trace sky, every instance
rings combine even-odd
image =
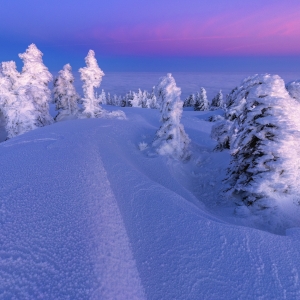
[[[87,51],[92,48],[96,53],[97,58],[103,67],[110,71],[193,71],[230,71],[261,70],[272,71],[280,68],[286,71],[300,70],[300,0],[250,0],[147,0],[112,0],[108,1],[90,0],[50,0],[10,0],[1,2],[0,17],[0,60],[15,60],[19,66],[18,53],[24,52],[29,44],[35,43],[44,54],[44,60],[48,65],[49,69],[58,70],[66,63],[70,63],[76,68],[82,66]]]

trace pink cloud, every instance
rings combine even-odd
[[[300,54],[300,18],[300,10],[293,10],[288,13],[278,13],[278,8],[266,8],[250,13],[245,14],[242,10],[232,12],[228,12],[213,16],[199,19],[185,19],[166,21],[158,23],[145,22],[133,25],[125,25],[115,26],[110,28],[106,26],[97,26],[87,31],[79,33],[76,37],[76,42],[81,43],[87,42],[96,45],[99,49],[108,53],[121,54],[149,54],[192,55],[228,55],[291,54]]]

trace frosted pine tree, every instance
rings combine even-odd
[[[35,108],[35,112],[36,124],[39,127],[47,125],[53,123],[53,119],[49,113],[49,103],[51,99],[51,92],[48,85],[52,80],[52,76],[47,67],[43,63],[42,57],[43,53],[37,48],[35,44],[31,44],[27,49],[25,53],[18,55],[22,60],[24,64],[23,68],[18,81],[18,86],[21,87],[19,91],[20,96],[24,99],[27,98],[27,100],[32,102]],[[21,92],[23,93],[21,96]]]
[[[192,94],[186,98],[183,104],[183,107],[192,107],[194,106],[196,102],[196,98],[194,94]]]
[[[78,108],[77,104],[80,98],[75,89],[74,84],[74,79],[71,66],[67,63],[59,73],[58,77],[54,81],[54,86],[53,91],[54,97],[54,101],[56,105],[56,110],[59,111],[54,120],[58,121],[65,119],[75,118],[78,113]]]
[[[224,108],[223,95],[221,89],[216,96],[212,99],[211,108],[213,109],[217,109]]]
[[[131,91],[129,91],[125,96],[123,100],[123,104],[125,108],[125,106],[130,107],[131,107],[131,102],[133,99],[133,94],[135,94]]]
[[[218,150],[229,149],[231,142],[235,135],[238,130],[239,129],[235,127],[239,125],[233,121],[242,114],[251,90],[252,89],[262,84],[262,76],[255,75],[246,78],[242,82],[240,86],[235,88],[231,91],[227,97],[225,116],[225,120],[217,122],[212,128],[211,137],[216,140],[218,144],[215,149]]]
[[[202,86],[200,89],[200,93],[197,93],[197,94],[195,98],[194,111],[205,111],[209,110],[209,103],[207,98],[206,91]]]
[[[137,93],[133,92],[133,97],[131,101],[130,99],[130,106],[133,107],[142,107],[143,100],[144,96],[143,98],[143,93],[140,88]]]
[[[100,106],[100,99],[95,96],[94,88],[98,88],[100,86],[104,73],[99,67],[97,61],[95,57],[95,53],[93,50],[89,50],[88,54],[85,59],[86,65],[88,66],[78,69],[81,75],[81,79],[83,82],[83,86],[84,98],[82,99],[83,105],[83,109],[82,116],[89,118],[94,118],[102,116],[102,109]]]
[[[157,91],[158,95],[161,99],[161,104],[160,108],[161,116],[160,120],[162,124],[157,132],[153,145],[157,150],[160,155],[168,155],[178,159],[184,160],[189,158],[190,154],[188,148],[190,140],[184,130],[184,128],[180,121],[182,115],[183,103],[180,99],[181,89],[177,87],[174,79],[170,73],[165,77],[161,78],[160,82],[157,87]]]
[[[149,100],[148,98],[149,106],[151,109],[155,109],[159,107],[159,104],[157,102],[157,98],[155,94],[155,87],[156,89],[155,85],[152,89],[152,91],[149,95]]]
[[[1,73],[11,82],[12,88],[13,86],[15,90],[19,84],[20,74],[17,70],[16,67],[16,63],[13,61],[9,61],[7,62],[2,62],[1,65]]]
[[[121,102],[122,100],[120,96],[118,96],[115,94],[112,99],[112,105],[117,106],[121,106]]]
[[[98,96],[99,100],[100,105],[101,104],[105,104],[103,105],[107,104],[106,101],[106,95],[104,90],[102,88],[102,91],[100,95]]]
[[[289,96],[283,81],[279,76],[262,75],[252,79],[252,81],[260,83],[248,89],[247,96],[247,100],[240,115],[235,120],[233,126],[236,130],[235,135],[231,142],[230,149],[232,154],[232,158],[228,172],[229,176],[227,181],[230,185],[230,192],[236,197],[241,199],[245,205],[257,211],[275,207],[284,209],[290,205],[299,204],[299,200],[295,201],[295,199],[299,199],[300,162],[299,163],[300,151],[300,124],[299,120],[300,104]]]
[[[106,98],[106,104],[108,105],[112,105],[112,99],[110,94],[108,91]]]
[[[147,91],[143,91],[142,94],[142,108],[150,108],[149,95]]]
[[[37,128],[37,124],[35,108],[32,102],[31,97],[27,96],[27,86],[20,85],[20,75],[16,68],[15,62],[11,61],[9,62],[4,62],[1,64],[0,83],[0,108],[2,115],[4,118],[4,122],[8,138],[11,138]]]
[[[122,107],[126,107],[126,95],[122,97],[121,96],[120,106]]]
[[[295,99],[299,102],[300,102],[300,80],[296,80],[298,81],[294,81],[287,84],[286,87],[291,97]]]

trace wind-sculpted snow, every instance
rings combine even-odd
[[[1,279],[0,298],[7,299],[143,299],[144,295],[126,231],[118,206],[105,172],[93,133],[84,132],[72,133],[73,127],[64,122],[65,127],[49,127],[44,132],[38,131],[2,144],[0,150],[2,157],[7,159],[1,160],[1,176],[2,180],[1,199],[1,231],[0,274]],[[81,126],[81,121],[72,125]]]
[[[1,199],[0,216],[0,299],[215,299],[296,299],[300,297],[299,262],[300,233],[298,228],[289,229],[286,235],[277,235],[249,227],[256,225],[231,214],[234,207],[222,202],[218,193],[222,188],[220,184],[229,160],[229,152],[212,152],[216,144],[209,138],[211,123],[205,121],[212,112],[183,111],[182,122],[192,141],[191,148],[193,155],[188,163],[183,164],[163,156],[149,156],[137,148],[140,142],[150,143],[159,125],[159,112],[155,110],[144,110],[133,108],[123,108],[128,120],[104,119],[88,119],[67,121],[38,129],[0,144]]]

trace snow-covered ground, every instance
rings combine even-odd
[[[234,215],[234,205],[221,198],[222,183],[229,160],[229,152],[213,152],[216,143],[210,138],[211,123],[206,121],[209,116],[218,112],[197,112],[184,110],[182,122],[192,142],[191,146],[193,155],[189,162],[183,163],[156,155],[150,155],[151,149],[140,151],[138,146],[140,142],[151,143],[159,126],[159,110],[135,108],[123,108],[128,120],[104,119],[86,119],[61,122],[32,131],[0,144],[0,295],[0,299],[300,299],[299,265],[300,257],[300,228],[288,229],[280,235],[271,233],[258,224]]]

